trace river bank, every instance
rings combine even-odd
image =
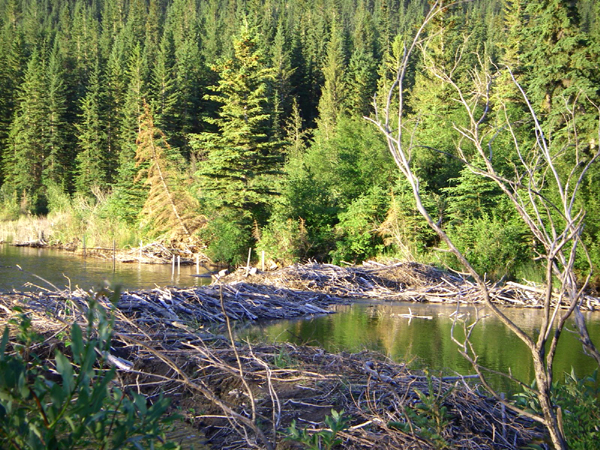
[[[435,448],[443,444],[455,448],[513,448],[543,437],[543,431],[531,421],[517,416],[483,394],[466,379],[459,376],[445,379],[409,369],[405,364],[394,363],[376,352],[330,353],[318,348],[285,344],[271,345],[234,342],[229,321],[233,318],[255,318],[326,313],[327,305],[341,300],[328,294],[313,292],[310,301],[290,290],[278,288],[279,303],[269,300],[252,285],[239,283],[217,284],[193,290],[156,289],[142,292],[125,292],[114,298],[116,309],[109,302],[110,292],[87,293],[83,291],[1,295],[0,300],[0,325],[4,326],[18,315],[17,307],[30,318],[33,328],[44,336],[44,342],[34,350],[52,366],[52,350],[57,347],[68,354],[65,340],[74,321],[85,327],[87,310],[92,298],[114,315],[114,328],[111,349],[104,359],[116,368],[121,389],[143,392],[151,400],[163,392],[171,399],[173,408],[184,413],[186,422],[204,436],[202,444],[220,448],[299,448],[295,443],[283,438],[294,422],[297,430],[305,430],[309,437],[327,430],[326,417],[343,410],[343,425],[337,433],[343,448]],[[214,335],[206,328],[207,322],[225,322],[223,335]],[[416,406],[430,401],[431,410],[421,410]]]
[[[112,313],[115,320],[112,347],[106,361],[116,367],[124,389],[135,389],[153,398],[163,391],[172,399],[174,408],[185,412],[186,421],[204,436],[205,443],[216,448],[247,448],[250,441],[262,448],[299,448],[283,439],[283,432],[294,424],[311,436],[326,430],[325,419],[331,420],[331,410],[344,411],[344,428],[337,433],[345,448],[433,448],[442,444],[455,448],[513,448],[543,437],[543,432],[535,423],[511,413],[498,402],[479,391],[476,381],[459,376],[449,379],[410,369],[403,363],[395,363],[375,352],[334,353],[302,345],[235,342],[230,321],[255,321],[329,314],[331,305],[353,302],[360,298],[441,302],[479,302],[475,287],[461,276],[415,263],[380,264],[371,262],[361,266],[343,267],[315,264],[296,265],[270,272],[244,268],[218,279],[210,285],[190,289],[164,288],[124,292],[117,295],[109,291],[89,293],[84,290],[5,294],[0,296],[0,326],[4,327],[21,312],[31,319],[33,328],[46,338],[36,352],[51,359],[51,348],[65,348],[65,337],[74,321],[85,326],[87,308],[92,297]],[[493,287],[496,301],[518,306],[537,307],[535,287]],[[223,324],[220,333],[211,332],[210,324]],[[591,297],[586,301],[595,306],[598,300]],[[429,411],[416,407],[429,404]]]

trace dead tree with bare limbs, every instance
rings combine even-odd
[[[508,67],[496,67],[481,55],[479,67],[469,67],[467,81],[458,82],[454,71],[461,65],[462,55],[458,52],[453,67],[441,67],[428,55],[426,30],[429,23],[448,6],[437,1],[432,7],[412,40],[406,43],[394,82],[385,100],[375,99],[375,116],[366,118],[381,131],[398,168],[410,184],[417,208],[428,223],[475,281],[486,304],[499,319],[526,344],[535,369],[535,394],[540,404],[541,414],[534,414],[520,409],[500,396],[487,384],[485,368],[481,366],[469,340],[470,333],[477,322],[465,327],[465,337],[460,339],[453,337],[462,353],[472,364],[484,384],[497,399],[508,407],[543,424],[547,429],[554,446],[562,449],[567,447],[561,420],[561,411],[552,401],[552,369],[558,343],[568,319],[575,316],[585,351],[600,361],[600,355],[589,338],[583,317],[579,311],[591,273],[591,262],[582,240],[585,212],[577,206],[577,197],[587,171],[600,155],[597,147],[588,158],[577,158],[580,153],[575,117],[579,102],[589,102],[586,98],[566,99],[566,120],[570,120],[568,142],[557,143],[547,137],[527,93]],[[415,128],[410,126],[406,118],[406,77],[409,64],[418,54],[421,58],[423,69],[450,89],[454,100],[465,114],[466,121],[452,124],[457,139],[453,156],[475,174],[493,181],[506,197],[535,240],[539,256],[545,267],[545,292],[542,306],[544,314],[540,329],[528,334],[513,322],[492,301],[486,279],[473,266],[423,204],[421,182],[412,158],[416,148],[429,146],[427,142],[415,142]],[[522,142],[507,111],[507,104],[494,95],[495,83],[500,73],[506,73],[522,100],[524,115],[519,121],[528,123],[535,138],[532,146]],[[510,175],[498,170],[494,152],[498,134],[507,135],[517,157]],[[581,269],[575,270],[576,256],[587,262],[588,270],[581,275]],[[488,120],[493,109],[497,120]],[[504,374],[514,381],[524,384],[509,374]]]

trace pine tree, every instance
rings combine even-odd
[[[273,128],[280,137],[283,130],[283,123],[290,112],[291,102],[289,101],[292,88],[291,83],[291,78],[294,72],[290,59],[289,47],[283,22],[280,22],[271,48],[271,64],[276,71],[275,78],[273,85]]]
[[[24,203],[28,203],[33,210],[44,207],[43,203],[42,186],[44,164],[48,148],[48,113],[47,86],[45,74],[45,65],[36,50],[32,55],[28,63],[23,82],[19,90],[17,111],[9,133],[9,147],[4,155],[5,175],[5,183],[10,190],[16,191]]]
[[[103,79],[99,61],[97,61],[94,69],[91,73],[87,92],[81,102],[81,121],[77,124],[78,136],[78,144],[79,152],[76,159],[76,170],[75,187],[77,192],[88,196],[97,188],[106,189],[109,179],[108,173],[109,165],[107,158],[107,146],[105,126],[105,113],[104,109],[105,93],[102,81]]]
[[[336,126],[338,120],[345,112],[345,104],[347,92],[345,81],[345,70],[346,64],[344,50],[344,41],[341,29],[333,21],[331,32],[331,37],[327,47],[327,52],[323,68],[324,83],[318,109],[319,111],[319,128],[323,130],[326,138],[331,137]]]
[[[18,86],[21,85],[24,72],[26,65],[24,41],[21,34],[11,26],[9,21],[7,26],[2,31],[1,35],[0,60],[0,185],[2,185],[6,169],[3,165],[4,153],[8,151],[9,146],[8,139],[10,127],[15,115],[15,111],[18,103]],[[7,11],[7,17],[10,18],[13,14]]]
[[[141,129],[141,121],[144,100],[146,96],[146,87],[144,82],[146,67],[146,61],[140,45],[136,45],[133,50],[128,62],[126,72],[128,83],[121,116],[120,131],[121,146],[118,158],[118,167],[116,176],[115,193],[112,204],[116,207],[116,214],[129,223],[135,223],[147,196],[147,191],[137,179],[139,168],[135,164],[136,141]]]
[[[377,65],[373,54],[361,46],[354,51],[350,59],[348,67],[346,104],[348,111],[351,116],[363,116],[368,115],[372,104],[372,98],[375,92],[377,80]]]
[[[523,59],[525,65],[524,69],[528,75],[526,82],[528,91],[536,107],[550,115],[556,110],[560,116],[563,103],[562,96],[569,101],[582,92],[593,97],[597,96],[596,71],[589,54],[589,37],[581,31],[576,3],[557,0],[542,0],[537,2],[528,2],[525,10],[530,19],[525,31],[526,41]],[[553,121],[562,122],[561,117],[555,117]]]
[[[66,191],[70,188],[70,178],[72,166],[73,151],[69,141],[69,136],[72,135],[71,128],[66,119],[67,107],[66,88],[64,80],[63,63],[57,44],[55,46],[47,65],[46,71],[47,81],[48,125],[47,148],[44,160],[43,179],[44,184],[58,186]]]
[[[176,63],[175,67],[176,79],[176,87],[178,99],[177,107],[174,113],[176,120],[175,132],[173,139],[178,145],[183,154],[187,156],[189,152],[187,137],[188,133],[194,132],[198,130],[198,123],[201,112],[201,93],[204,86],[201,75],[204,69],[204,65],[201,58],[197,38],[190,36],[180,43],[176,50]]]
[[[172,34],[170,30],[166,30],[162,37],[156,61],[152,73],[152,83],[151,87],[155,108],[157,125],[163,130],[170,134],[176,132],[177,118],[177,109],[180,102],[180,92],[177,88],[176,79],[176,72],[175,46]]]
[[[201,15],[200,19],[201,27],[201,35],[203,36],[201,50],[204,61],[210,66],[217,63],[221,51],[223,39],[223,23],[220,5],[221,0],[210,0],[202,3]]]
[[[198,213],[198,202],[190,194],[186,187],[186,181],[178,169],[183,163],[181,156],[171,149],[163,132],[154,125],[151,111],[149,106],[144,104],[144,113],[141,118],[140,132],[137,139],[136,160],[139,171],[136,180],[143,180],[148,187],[148,194],[140,215],[142,227],[153,237],[164,235],[171,240],[191,239],[196,230],[205,224],[205,218]]]
[[[215,94],[207,95],[208,98],[222,104],[218,118],[209,121],[218,127],[218,133],[205,133],[198,135],[195,147],[200,157],[205,160],[200,162],[197,174],[200,178],[202,193],[216,208],[230,208],[235,210],[248,212],[255,216],[261,216],[274,193],[269,177],[278,172],[282,164],[281,143],[270,139],[273,133],[269,128],[270,118],[268,96],[268,84],[274,80],[275,71],[267,66],[262,53],[258,47],[256,35],[245,25],[240,35],[234,42],[234,57],[224,61],[215,68],[220,74],[219,84],[213,87]]]
[[[126,82],[125,69],[126,63],[122,39],[117,38],[111,50],[109,58],[106,65],[105,84],[106,102],[105,113],[106,129],[106,149],[107,181],[113,183],[117,181],[116,175],[119,165],[119,157],[123,144],[123,138],[121,130],[122,118],[126,92]]]

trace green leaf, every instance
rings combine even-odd
[[[9,337],[9,328],[5,326],[1,341],[0,342],[0,361],[3,361],[6,357],[5,353],[6,347],[8,343]]]
[[[80,327],[77,323],[73,323],[71,330],[71,347],[73,354],[73,358],[76,364],[81,364],[83,357],[83,352],[84,344],[83,340],[82,331]]]
[[[65,392],[70,394],[74,390],[73,368],[69,360],[61,352],[57,351],[55,357],[57,369],[62,378],[63,388]]]

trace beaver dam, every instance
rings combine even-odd
[[[204,437],[200,444],[218,448],[304,448],[283,437],[293,422],[310,436],[326,429],[325,417],[343,410],[347,423],[338,434],[342,448],[435,448],[442,444],[454,448],[515,448],[543,438],[543,430],[530,420],[516,415],[478,389],[477,385],[463,377],[437,377],[409,369],[406,365],[394,363],[377,353],[335,354],[316,348],[285,344],[273,345],[233,342],[230,321],[252,321],[287,318],[330,313],[327,307],[361,298],[442,302],[479,302],[477,288],[462,277],[415,263],[382,264],[370,263],[359,267],[343,268],[331,265],[306,264],[254,275],[243,269],[216,281],[212,285],[189,289],[163,288],[125,293],[70,291],[4,294],[0,298],[0,325],[4,326],[21,312],[28,315],[35,330],[44,336],[44,342],[34,350],[52,366],[52,348],[60,348],[68,354],[63,341],[73,323],[86,324],[86,312],[92,299],[111,312],[114,322],[111,352],[103,360],[117,368],[120,387],[142,392],[152,399],[162,392],[172,399],[172,406],[184,412],[185,420]],[[508,285],[491,289],[496,302],[536,308],[542,291],[532,286]],[[220,334],[210,333],[208,324],[225,324]],[[587,297],[586,304],[591,308],[600,307],[597,297]],[[430,404],[429,410],[418,405]]]

